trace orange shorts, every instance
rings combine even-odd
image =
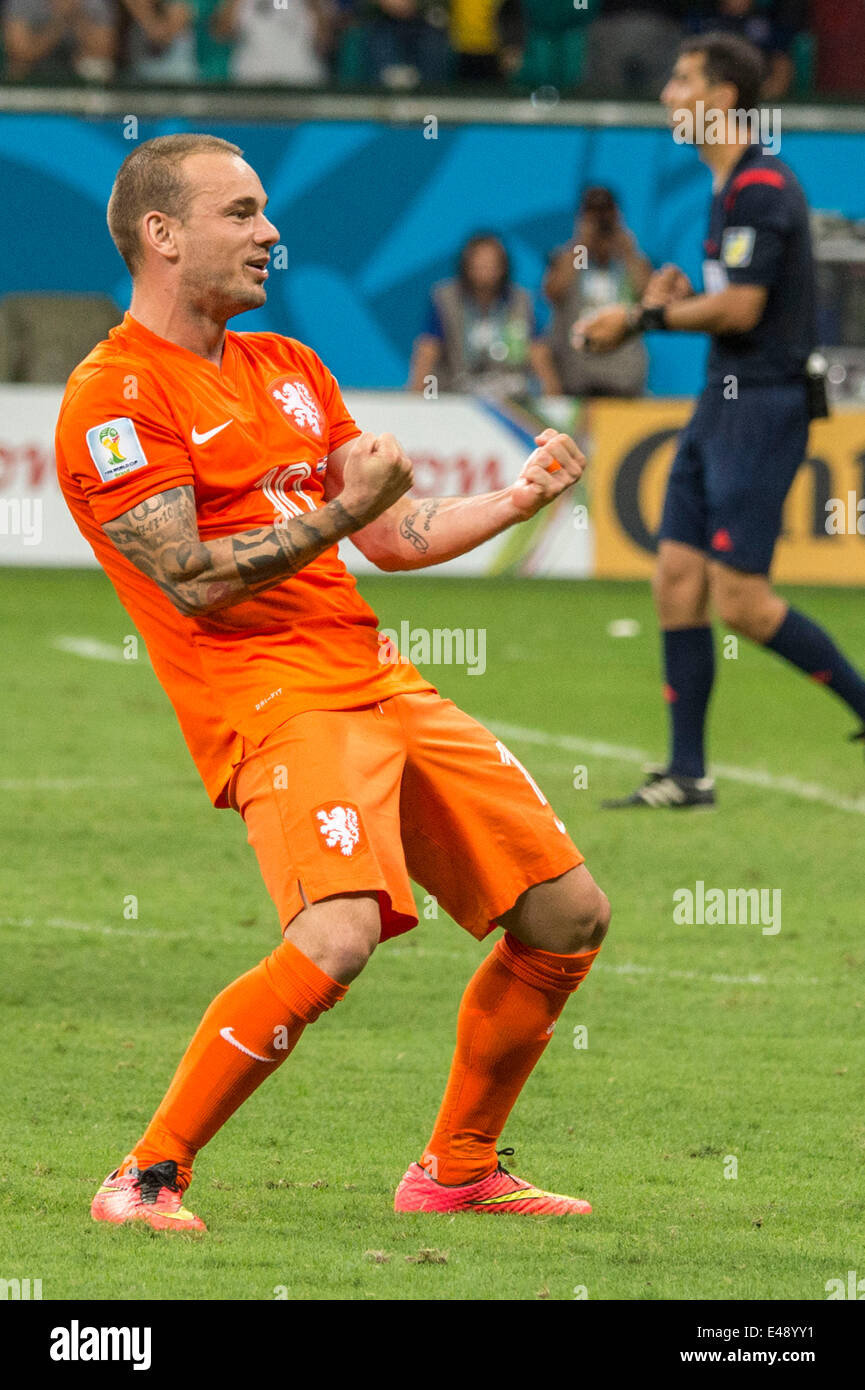
[[[345,711],[312,711],[296,715],[255,746],[247,739],[228,788],[229,802],[240,813],[283,928],[308,903],[348,892],[376,892],[381,906],[383,940],[413,928],[418,920],[409,879],[414,879],[458,923],[481,940],[528,887],[563,874],[584,860],[530,775],[491,732],[434,691],[395,695],[380,703]]]

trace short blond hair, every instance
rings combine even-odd
[[[108,227],[114,243],[133,277],[141,266],[140,220],[148,211],[157,210],[181,220],[185,217],[192,196],[189,182],[182,169],[183,160],[194,153],[219,152],[240,156],[244,153],[238,146],[213,135],[189,133],[156,137],[133,149],[123,162],[116,176],[107,210]]]

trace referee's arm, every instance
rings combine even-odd
[[[662,306],[663,328],[667,330],[690,332],[706,331],[712,334],[743,333],[751,331],[761,320],[768,297],[768,288],[757,284],[735,284],[715,293],[697,295]]]
[[[757,284],[735,284],[711,294],[700,294],[648,309],[643,306],[611,306],[579,321],[573,326],[572,345],[598,352],[610,351],[635,332],[656,329],[686,332],[707,332],[713,335],[750,332],[759,322],[767,304],[768,288]]]
[[[605,309],[574,326],[574,342],[596,351],[609,351],[633,333],[656,330],[709,333],[713,335],[746,334],[756,327],[764,313],[770,290],[782,273],[788,240],[796,218],[782,176],[779,182],[749,182],[736,191],[735,184],[724,203],[730,218],[735,211],[736,225],[721,227],[718,268],[726,283],[707,293],[686,296],[691,286],[679,268],[668,266],[653,276],[642,304],[623,311]]]

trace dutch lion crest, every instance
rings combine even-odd
[[[328,848],[338,848],[343,855],[350,856],[361,838],[357,813],[353,808],[336,805],[326,810],[320,810],[316,813],[320,833],[324,838]]]
[[[307,386],[303,382],[281,379],[271,385],[271,393],[273,398],[299,429],[307,429],[319,437],[323,434],[321,413]]]

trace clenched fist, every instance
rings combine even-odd
[[[343,489],[339,500],[346,511],[364,526],[383,513],[413,486],[412,463],[393,434],[374,435],[366,431],[355,441],[346,459],[343,478]]]
[[[534,439],[539,446],[527,459],[517,479],[512,485],[510,491],[512,501],[524,520],[533,515],[578,481],[586,466],[586,459],[571,437],[549,427]]]

